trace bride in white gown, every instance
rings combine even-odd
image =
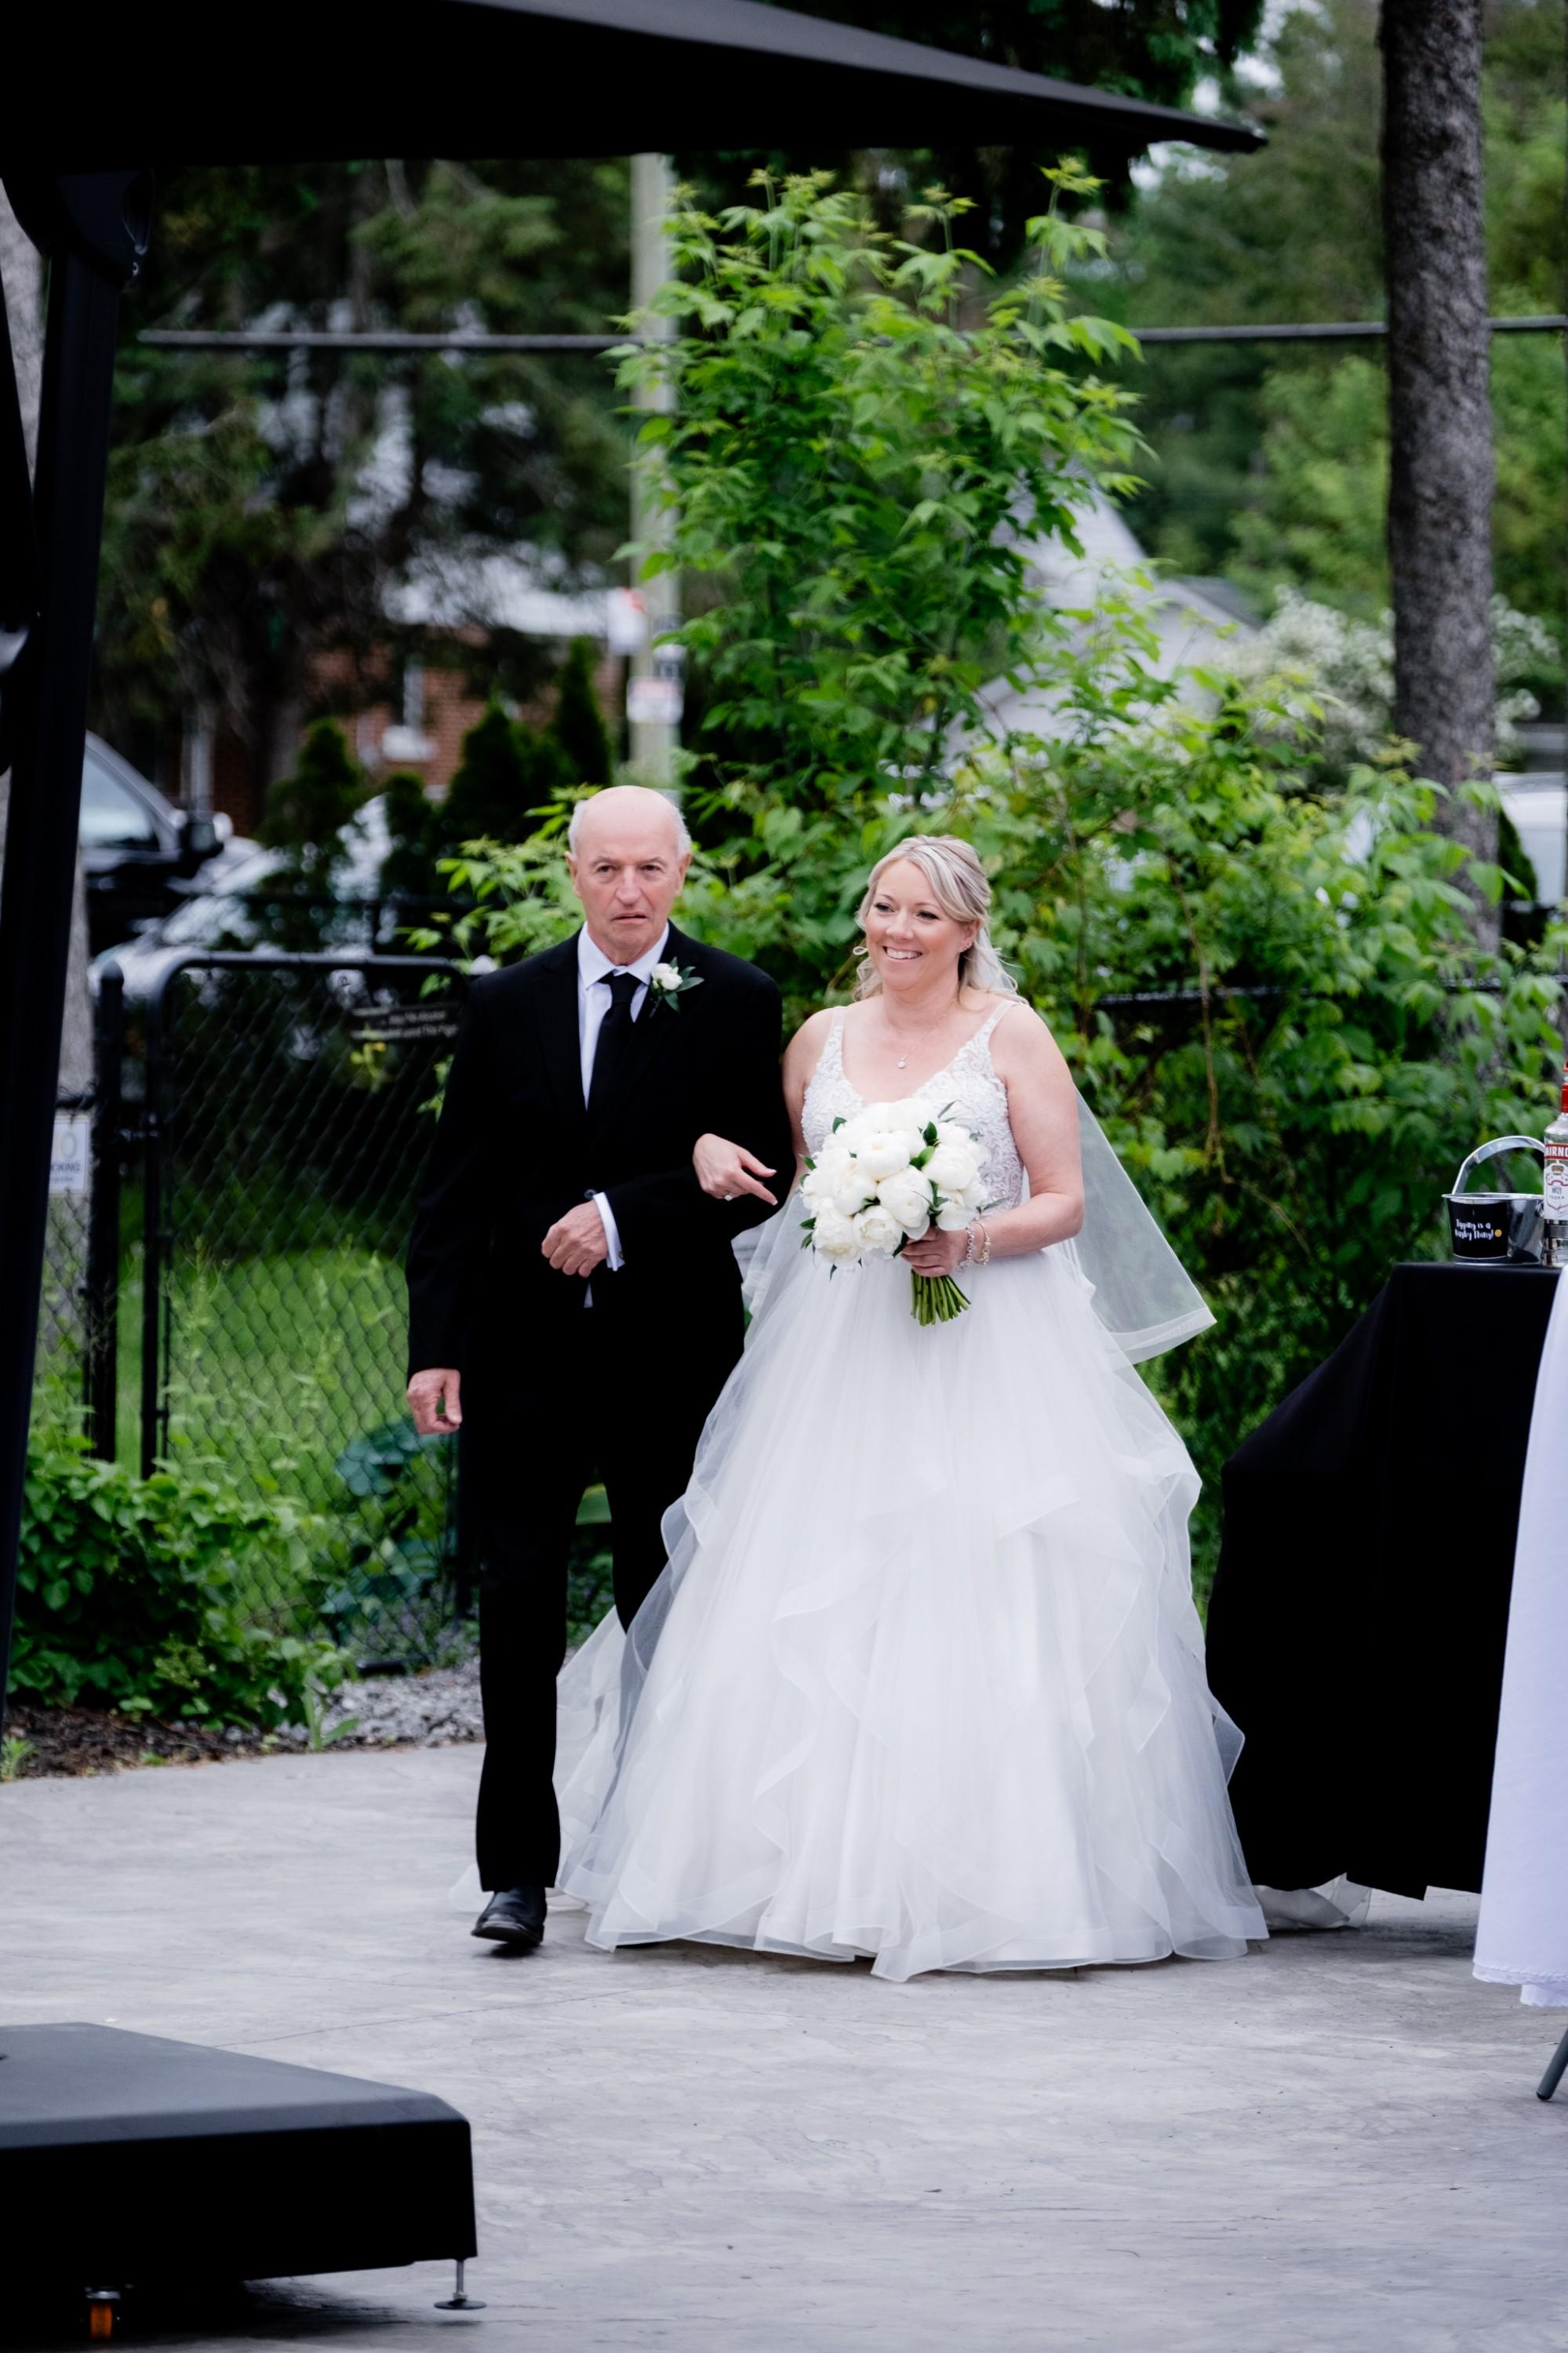
[[[708,1420],[687,1493],[665,1519],[669,1565],[626,1636],[612,1610],[561,1675],[557,1784],[564,1837],[559,1887],[587,1904],[593,1946],[686,1938],[841,1961],[869,1955],[882,1977],[1241,1955],[1265,1931],[1234,1829],[1224,1784],[1237,1738],[1206,1689],[1186,1529],[1199,1483],[1184,1447],[1105,1322],[1072,1239],[1081,1220],[1078,1104],[1047,1029],[1012,990],[985,934],[989,886],[966,844],[923,838],[881,862],[863,902],[864,971],[855,1005],[810,1018],[786,1054],[785,1085],[803,1153],[867,1102],[916,1096],[981,1139],[989,1207],[970,1232],[929,1233],[903,1255],[833,1271],[800,1244],[800,1202],[789,1198],[764,1230],[748,1281],[753,1314],[745,1353]],[[953,1273],[972,1303],[952,1322],[924,1329],[912,1317],[910,1269]],[[715,1137],[696,1152],[705,1187],[729,1193],[768,1174]]]

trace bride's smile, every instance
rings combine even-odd
[[[868,958],[885,987],[904,1009],[936,1012],[938,1019],[950,1008],[960,992],[960,959],[975,939],[975,925],[954,919],[933,897],[927,878],[911,860],[900,859],[888,864],[864,919]]]

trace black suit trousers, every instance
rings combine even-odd
[[[669,1353],[618,1305],[615,1274],[602,1268],[593,1281],[593,1303],[562,1318],[549,1345],[517,1365],[477,1366],[464,1381],[462,1475],[478,1546],[485,1748],[477,1818],[477,1861],[482,1885],[490,1890],[554,1883],[559,1861],[559,1820],[553,1786],[556,1733],[556,1680],[565,1654],[568,1562],[578,1504],[586,1487],[602,1478],[610,1510],[615,1607],[628,1625],[665,1564],[661,1520],[687,1485],[702,1426],[740,1348],[739,1298],[731,1313]]]

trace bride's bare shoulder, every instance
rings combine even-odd
[[[1040,1014],[1022,997],[992,993],[991,1004],[1001,1014],[991,1036],[992,1058],[1000,1071],[1006,1076],[1010,1067],[1021,1076],[1027,1072],[1055,1071],[1065,1065],[1050,1028]]]
[[[820,1060],[832,1026],[835,1008],[822,1008],[810,1015],[789,1039],[784,1057],[784,1069],[787,1081],[803,1085],[807,1082]]]
[[[787,1052],[789,1057],[806,1057],[814,1060],[820,1053],[832,1025],[837,1008],[823,1007],[810,1014],[790,1039]]]

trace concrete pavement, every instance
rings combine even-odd
[[[1377,1900],[1365,1929],[1279,1938],[1247,1960],[1016,1978],[930,1978],[895,1988],[855,1969],[674,1947],[605,1957],[585,1949],[579,1913],[555,1917],[543,1951],[522,1960],[471,1941],[444,1892],[465,1861],[478,1750],[307,1756],[0,1787],[0,2019],[91,2019],[432,2089],[473,2121],[482,2253],[469,2282],[487,2313],[458,2320],[431,2309],[450,2278],[439,2265],[262,2287],[229,2319],[166,2328],[143,2343],[430,2349],[465,2334],[477,2353],[999,2353],[1021,2347],[1112,2352],[1559,2350],[1568,2339],[1568,2090],[1545,2107],[1532,2088],[1563,2022],[1469,1977],[1474,1899]]]

